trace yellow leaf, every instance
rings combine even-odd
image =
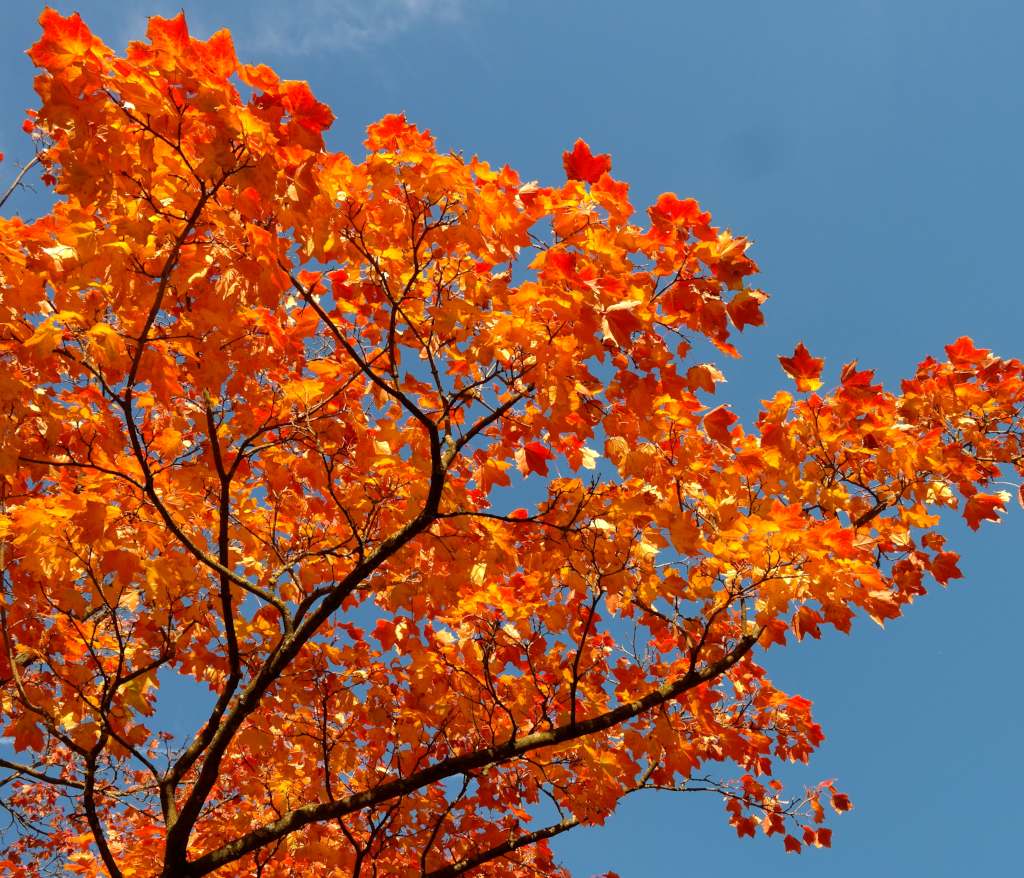
[[[90,345],[103,362],[109,363],[115,360],[121,355],[123,348],[122,340],[117,332],[110,325],[99,323],[90,328],[87,334],[90,341]]]
[[[41,359],[52,353],[61,341],[63,334],[63,327],[57,325],[55,317],[51,317],[38,326],[32,334],[23,344],[25,350],[32,358]]]

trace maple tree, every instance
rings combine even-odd
[[[738,835],[778,835],[787,850],[831,844],[824,810],[847,811],[850,800],[831,783],[788,794],[774,773],[781,762],[806,761],[823,738],[806,699],[775,688],[756,656],[831,625],[847,633],[856,615],[890,620],[927,587],[962,575],[939,527],[941,510],[959,508],[971,527],[999,517],[1009,498],[993,486],[1008,468],[1024,471],[1024,367],[959,339],[892,393],[852,362],[835,389],[821,396],[823,363],[801,345],[780,363],[797,385],[768,399],[751,428],[710,398],[724,375],[693,352],[711,347],[733,357],[732,332],[763,321],[747,240],[718,229],[695,201],[662,194],[637,226],[626,187],[582,140],[564,155],[564,185],[524,184],[512,169],[437,151],[432,137],[395,115],[370,126],[362,162],[323,146],[333,116],[305,85],[237,61],[228,32],[193,40],[182,17],[150,20],[148,39],[117,57],[78,18],[45,11],[33,58],[41,104],[26,122],[54,201],[40,219],[0,218],[0,725],[14,746],[0,756],[2,806],[11,823],[1,865],[11,875],[201,876],[206,875],[559,876],[547,840],[578,825],[601,822],[623,797],[654,789],[718,791]],[[188,706],[199,722],[187,737],[167,734],[157,695],[175,676],[211,696]]]

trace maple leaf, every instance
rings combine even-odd
[[[653,221],[665,221],[703,229],[707,229],[711,218],[710,213],[701,210],[699,203],[693,198],[680,199],[673,193],[662,193],[650,209],[650,214]]]
[[[411,149],[431,149],[434,141],[429,132],[420,132],[418,128],[407,120],[405,113],[388,115],[368,127],[365,145],[368,150],[386,150],[395,151]]]
[[[602,175],[611,172],[611,155],[605,154],[593,155],[588,144],[582,139],[578,139],[575,143],[573,149],[563,153],[563,165],[568,179],[584,181],[593,184],[598,182]]]
[[[121,355],[123,346],[120,338],[116,331],[111,327],[101,323],[94,326],[87,333],[92,340],[103,361],[107,363],[116,362]]]
[[[947,345],[945,349],[950,360],[954,365],[970,367],[983,363],[988,359],[991,351],[976,348],[970,337],[962,336],[951,345]]]
[[[838,793],[833,791],[830,800],[832,807],[839,813],[851,810],[853,806],[849,798],[846,794]]]
[[[633,313],[642,303],[635,301],[625,301],[616,303],[606,308],[602,320],[602,327],[603,337],[605,341],[620,347],[628,347],[633,333],[643,328],[643,323]]]
[[[704,428],[709,436],[725,446],[731,446],[732,440],[731,427],[738,421],[738,417],[723,404],[713,409],[706,414],[703,419]]]
[[[23,347],[26,353],[34,358],[41,359],[52,353],[61,341],[64,330],[54,318],[49,318],[39,325],[23,343]]]
[[[726,307],[731,320],[738,330],[742,330],[746,325],[761,326],[764,322],[764,316],[761,307],[768,298],[763,292],[756,290],[741,290],[730,300]]]
[[[282,105],[300,125],[317,134],[331,126],[335,117],[327,106],[317,101],[310,90],[308,83],[301,81],[288,81],[281,83],[280,90]]]
[[[802,342],[796,346],[792,357],[778,357],[784,370],[796,381],[797,387],[801,392],[814,391],[822,386],[820,375],[824,365],[824,359],[812,357]]]
[[[933,575],[938,582],[945,585],[950,580],[964,577],[958,566],[959,557],[958,553],[945,551],[937,553],[929,565]]]
[[[705,363],[692,366],[686,371],[686,382],[691,390],[701,389],[711,393],[715,393],[715,385],[726,380],[722,372],[711,364]]]
[[[1010,495],[1004,491],[996,494],[991,494],[976,492],[969,497],[965,505],[963,516],[971,529],[978,530],[983,520],[1000,521],[999,512],[1004,511]]]
[[[147,38],[153,47],[162,49],[173,55],[182,54],[189,48],[190,38],[187,22],[183,11],[171,18],[166,18],[156,15],[149,17],[146,34]]]
[[[37,66],[46,67],[55,72],[63,71],[67,66],[81,59],[97,55],[102,55],[109,51],[91,32],[77,12],[65,17],[48,7],[40,14],[39,23],[43,30],[43,36],[29,51],[29,56]]]
[[[548,476],[548,461],[554,459],[554,455],[546,446],[539,442],[533,441],[527,443],[515,454],[519,468],[523,475],[527,475],[532,472],[544,476]]]

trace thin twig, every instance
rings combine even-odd
[[[7,201],[19,186],[30,169],[41,162],[40,155],[36,154],[19,172],[13,181],[0,199],[0,208],[2,208]]]

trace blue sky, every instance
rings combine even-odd
[[[835,378],[842,363],[857,358],[891,384],[962,333],[1003,355],[1024,357],[1022,286],[1017,272],[1024,196],[1024,52],[1024,4],[1010,0],[903,0],[676,2],[545,2],[493,0],[147,2],[54,3],[64,12],[79,8],[93,29],[118,48],[143,33],[147,14],[185,11],[197,36],[228,25],[243,60],[270,63],[285,77],[306,79],[338,115],[330,140],[333,147],[357,151],[366,123],[399,109],[436,134],[441,145],[515,166],[527,180],[561,181],[561,152],[580,136],[614,157],[614,175],[631,182],[634,202],[642,207],[665,189],[699,198],[720,224],[752,237],[769,301],[766,326],[743,334],[743,361],[728,363],[723,398],[745,415],[786,380],[775,358],[802,339]],[[1019,620],[1024,619],[1018,547],[1024,537],[1024,511],[1015,508],[1004,523],[973,534],[951,526],[967,579],[924,598],[883,632],[870,623],[766,657],[774,680],[812,699],[828,737],[803,779],[837,778],[857,807],[834,823],[834,848],[794,857],[774,843],[736,839],[719,803],[709,796],[654,796],[629,802],[602,828],[569,835],[555,848],[578,877],[614,868],[624,878],[755,871],[760,877],[828,873],[835,878],[875,873],[946,876],[1003,871],[1019,859],[1024,711],[1019,680]],[[31,65],[21,53],[36,37],[36,2],[5,3],[0,44],[0,147],[4,185],[31,148],[20,127],[23,108],[34,105]],[[33,196],[23,192],[11,204],[31,213]]]

